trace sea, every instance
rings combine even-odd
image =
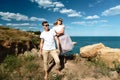
[[[120,48],[120,35],[119,37],[115,36],[114,37],[106,36],[99,36],[101,37],[93,36],[72,36],[71,39],[73,42],[77,42],[74,46],[73,50],[67,53],[68,54],[74,54],[78,53],[79,55],[80,51],[80,48],[85,46],[94,44],[98,43],[102,43],[106,46],[112,48]]]

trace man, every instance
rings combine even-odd
[[[50,31],[49,26],[49,25],[47,21],[43,21],[45,22],[42,22],[42,25],[44,30],[41,34],[40,36],[41,40],[40,45],[40,54],[42,54],[44,63],[45,76],[44,79],[47,80],[48,80],[48,64],[47,66],[48,62],[48,60],[47,62],[48,58],[49,54],[53,57],[56,64],[55,68],[57,73],[60,73],[59,69],[60,65],[59,53],[60,51],[59,52],[60,49],[58,37],[56,35],[55,31],[51,29]],[[57,50],[55,46],[55,42],[56,40],[57,48],[58,48]]]

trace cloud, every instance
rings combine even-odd
[[[39,4],[39,7],[45,7],[43,8],[52,7],[54,6],[50,0],[33,0],[33,2],[35,2]]]
[[[42,18],[30,17],[31,18],[28,20],[32,21],[46,21],[44,20],[46,19]]]
[[[66,9],[64,4],[60,2],[55,2],[51,0],[31,0],[31,2],[34,2],[38,4],[40,8],[43,8],[48,10],[52,10],[54,12],[59,12],[63,14],[67,14],[68,17],[81,17],[82,16],[81,13],[76,11],[77,10],[70,9]]]
[[[58,7],[61,8],[59,7],[64,7],[64,5],[60,2],[53,2],[53,5],[58,8]]]
[[[7,23],[6,25],[8,26],[19,27],[32,26],[36,26],[36,24],[24,23]]]
[[[42,7],[46,9],[47,8],[60,8],[65,6],[60,2],[53,2],[50,0],[31,0],[31,2],[34,2],[38,4],[41,9]]]
[[[1,24],[0,24],[1,27],[3,25]]]
[[[119,5],[117,6],[116,6],[104,11],[103,13],[102,11],[102,16],[108,16],[115,15],[119,15],[120,13],[120,5]]]
[[[106,20],[95,20],[91,21],[83,21],[73,22],[70,24],[75,24],[85,26],[91,26],[95,25],[99,23],[105,23],[109,21]]]
[[[24,20],[22,21],[28,20],[28,17],[19,13],[14,14],[16,13],[4,12],[0,12],[0,16],[2,16],[2,18],[1,19],[9,21],[11,21],[11,19],[14,19],[18,21]]]
[[[58,12],[59,10],[59,8],[53,8],[53,12]]]
[[[91,7],[95,7],[94,6],[99,4],[104,0],[97,0],[96,2],[92,4],[91,3],[87,6]]]
[[[88,16],[84,19],[96,19],[101,18],[97,15],[92,15],[94,16]]]
[[[20,14],[21,13],[16,13],[4,12],[0,12],[1,19],[4,20],[9,21],[13,20],[20,21],[44,21],[46,19],[42,18],[32,17],[29,18],[28,16]]]
[[[64,9],[60,10],[60,13],[65,14],[69,15],[67,16],[70,17],[81,17],[81,15],[82,17],[81,12],[78,12],[74,10],[70,9],[62,8]]]

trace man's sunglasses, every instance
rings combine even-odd
[[[45,25],[43,26],[49,26],[49,24]]]

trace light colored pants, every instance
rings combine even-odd
[[[47,71],[48,69],[48,60],[49,54],[54,58],[55,64],[56,62],[55,68],[58,69],[60,68],[60,64],[59,53],[58,54],[56,50],[43,50],[42,52],[44,64],[44,70]]]

